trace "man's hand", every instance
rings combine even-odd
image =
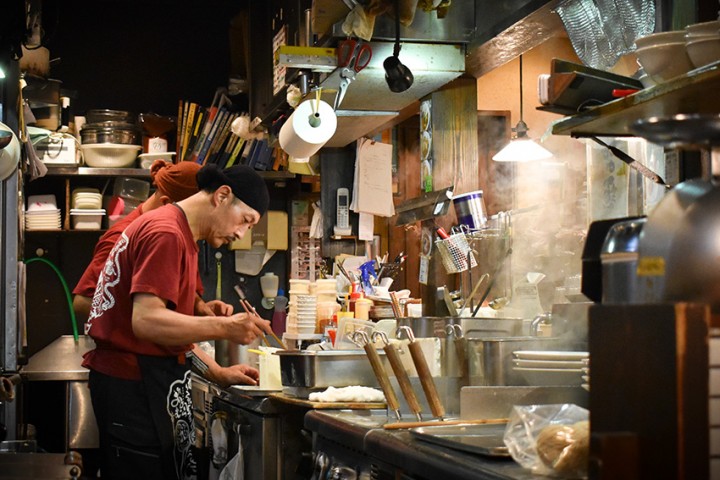
[[[219,300],[212,300],[208,302],[204,302],[199,296],[196,296],[194,309],[197,316],[231,316],[235,308],[230,304],[228,304]]]
[[[229,322],[226,325],[226,334],[222,337],[234,342],[245,345],[252,343],[257,338],[272,333],[271,325],[269,321],[262,318],[256,315],[244,313],[240,313],[228,317]]]
[[[259,377],[259,371],[251,366],[244,364],[239,364],[226,367],[222,367],[216,371],[213,379],[212,380],[222,386],[236,385],[240,384],[249,385],[258,385]]]

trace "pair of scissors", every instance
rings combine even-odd
[[[360,42],[352,39],[348,39],[340,42],[337,48],[337,53],[338,67],[341,68],[340,75],[340,83],[334,104],[335,111],[339,107],[346,93],[349,86],[355,78],[356,74],[363,70],[369,63],[372,57],[372,50],[369,44]]]

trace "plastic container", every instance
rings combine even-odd
[[[113,195],[121,197],[125,199],[135,200],[139,202],[143,202],[148,198],[150,187],[150,183],[144,180],[127,177],[120,177],[115,180],[114,184]]]
[[[271,321],[271,326],[275,334],[280,337],[285,333],[287,314],[286,310],[288,303],[288,298],[284,294],[284,290],[279,289],[275,298],[274,312]]]
[[[360,348],[359,346],[352,342],[350,337],[354,331],[364,331],[370,337],[376,325],[370,321],[346,317],[338,319],[338,325],[335,343],[335,348],[338,350],[356,350]]]
[[[358,298],[355,303],[355,318],[362,320],[369,320],[369,313],[370,309],[373,305],[372,300],[365,298]]]
[[[82,209],[71,209],[70,213],[72,228],[78,230],[96,230],[101,228],[102,219],[105,214],[105,210],[103,209],[94,210]]]

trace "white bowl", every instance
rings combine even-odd
[[[703,35],[708,35],[712,34],[717,35],[720,28],[720,20],[713,20],[715,21],[710,21],[693,24],[689,25],[685,27],[685,31],[688,36]]]
[[[646,48],[652,45],[664,44],[671,43],[684,42],[686,31],[684,30],[678,30],[674,31],[670,31],[653,33],[639,38],[635,40],[635,44],[638,49]]]
[[[133,167],[138,153],[142,147],[137,145],[111,144],[105,144],[85,144],[81,145],[84,160],[87,165],[91,167],[110,168]]]
[[[687,41],[686,46],[687,53],[692,63],[696,68],[704,66],[714,62],[720,60],[720,35],[715,37],[702,37]]]
[[[177,152],[162,152],[160,153],[144,153],[139,155],[138,157],[140,161],[140,167],[144,169],[150,169],[155,160],[161,159],[168,163],[173,163],[173,157]]]
[[[636,53],[638,61],[648,75],[656,82],[662,82],[686,73],[694,67],[688,55],[684,41],[670,43],[658,44],[636,49]]]

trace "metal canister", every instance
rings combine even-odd
[[[637,269],[639,253],[639,237],[647,218],[640,218],[616,223],[608,232],[602,247],[600,255],[602,270],[602,303],[635,303],[639,302]]]
[[[479,190],[457,195],[453,197],[453,202],[459,225],[466,225],[471,231],[478,230],[486,226],[487,222],[487,213],[483,198],[483,190]]]

